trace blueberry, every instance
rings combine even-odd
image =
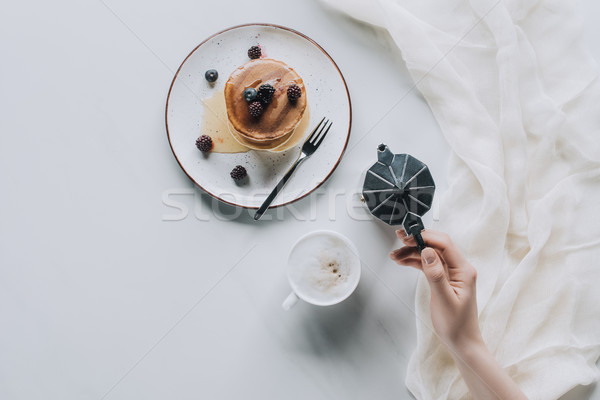
[[[245,89],[243,93],[244,98],[247,102],[251,102],[255,100],[257,96],[257,92],[256,89],[250,87],[250,88]]]
[[[218,74],[217,70],[213,69],[212,69],[205,71],[205,78],[208,82],[212,83],[215,82],[218,78]]]

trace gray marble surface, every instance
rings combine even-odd
[[[88,2],[61,0],[54,2],[12,2],[0,15],[1,70],[0,204],[0,399],[410,399],[404,384],[407,362],[415,346],[414,291],[418,272],[389,262],[388,252],[399,245],[391,228],[365,217],[352,201],[361,174],[375,159],[376,146],[383,141],[396,152],[407,152],[428,163],[440,191],[444,191],[447,148],[426,103],[413,86],[398,52],[383,34],[326,9],[315,1],[259,0],[243,2],[104,0]],[[226,27],[246,22],[269,22],[293,27],[318,41],[338,63],[349,85],[354,114],[351,141],[341,165],[317,195],[271,214],[278,218],[255,223],[249,214],[224,207],[215,210],[212,200],[191,185],[170,152],[164,126],[164,104],[172,76],[185,56],[204,38]],[[287,313],[279,306],[289,291],[285,274],[286,252],[299,236],[314,229],[332,229],[347,235],[359,248],[364,272],[357,291],[346,302],[325,309],[301,303]],[[598,3],[586,0],[581,4],[591,50],[600,58]],[[568,399],[600,399],[600,392],[593,387],[577,389]],[[183,204],[180,208],[169,207],[165,199]]]

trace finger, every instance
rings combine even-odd
[[[396,234],[399,239],[405,239],[407,236],[406,231],[404,229],[400,229],[395,231]]]
[[[396,262],[401,265],[408,265],[404,262],[409,259],[417,260],[419,269],[421,268],[420,261],[420,255],[417,249],[413,247],[404,246],[398,249],[394,250],[390,253],[390,258]]]
[[[441,297],[447,301],[453,300],[455,296],[454,292],[449,283],[441,260],[437,253],[433,248],[427,247],[421,252],[422,262],[422,268],[429,283],[432,295],[436,295]]]
[[[404,246],[391,252],[390,255],[393,259],[398,259],[407,257],[412,256],[419,256],[417,248]]]
[[[423,261],[422,263],[421,258],[420,256],[418,257],[407,257],[400,260],[393,260],[397,263],[395,264],[401,265],[405,267],[411,267],[417,269],[421,271],[423,270]]]
[[[421,258],[419,253],[416,248],[408,247],[402,247],[402,248],[395,250],[390,253],[390,258],[398,264],[405,266],[410,266],[421,270]]]
[[[458,248],[447,234],[441,232],[429,230],[423,230],[421,234],[427,246],[435,249],[440,252],[441,255],[446,262],[450,270],[455,269],[459,269],[468,263]],[[416,242],[413,236],[409,236],[402,242],[407,246],[416,246]]]
[[[413,247],[408,247],[406,246],[399,249],[395,250],[390,253],[390,258],[398,264],[405,266],[410,266],[422,270],[422,258],[420,253],[417,248]],[[441,259],[442,265],[444,269],[444,272],[450,284],[452,281],[450,278],[447,265],[443,259]]]

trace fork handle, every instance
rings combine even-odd
[[[300,157],[292,166],[283,177],[279,182],[260,207],[257,211],[254,216],[254,220],[258,220],[264,213],[268,209],[272,202],[276,197],[281,190],[286,184],[289,179],[296,169],[306,157]]]

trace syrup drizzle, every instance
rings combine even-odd
[[[228,128],[228,120],[224,94],[224,90],[215,90],[213,95],[201,100],[203,108],[200,134],[205,134],[210,136],[213,140],[214,146],[211,152],[220,153],[241,153],[251,150],[234,139]],[[305,139],[306,134],[310,118],[308,105],[298,125],[289,140],[274,150],[279,151],[283,151],[291,148],[297,145]]]
[[[202,100],[203,110],[201,124],[201,130],[200,134],[204,134],[208,135],[212,138],[214,146],[211,152],[222,153],[238,153],[250,151],[249,149],[237,142],[229,132],[227,125],[228,120],[227,115],[224,95],[223,90],[217,90],[212,96]]]

